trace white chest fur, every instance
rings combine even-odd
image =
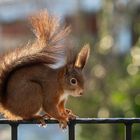
[[[64,90],[64,93],[61,95],[60,100],[60,101],[67,100],[68,96],[70,95],[70,91],[68,90]]]

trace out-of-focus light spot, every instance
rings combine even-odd
[[[113,36],[108,35],[104,37],[103,37],[100,42],[99,46],[99,50],[101,53],[105,53],[104,52],[109,50],[113,45],[114,41],[112,37]]]
[[[98,117],[101,118],[108,118],[110,114],[108,109],[106,108],[101,108],[98,113]]]
[[[138,46],[134,46],[131,51],[131,52],[132,57],[134,55],[139,55],[140,53],[140,48]]]
[[[140,48],[136,46],[131,50],[131,53],[133,65],[140,66]]]
[[[96,65],[93,69],[94,75],[98,78],[104,78],[105,74],[106,76],[106,71],[104,67],[101,65]]]
[[[129,64],[127,68],[127,72],[131,75],[133,75],[137,74],[139,69],[138,68],[136,65],[130,64]]]
[[[136,105],[140,105],[140,94],[139,94],[135,96],[135,103]]]

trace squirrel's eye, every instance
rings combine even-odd
[[[72,85],[76,85],[77,83],[77,79],[76,78],[72,78],[71,77],[70,82]]]

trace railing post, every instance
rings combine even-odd
[[[18,124],[14,123],[15,124],[10,124],[11,126],[11,140],[18,140]]]
[[[132,140],[132,123],[126,123],[125,126],[125,140]]]
[[[68,129],[69,133],[69,140],[75,140],[75,123],[71,121],[70,120],[69,126],[68,124],[69,127],[69,131]]]

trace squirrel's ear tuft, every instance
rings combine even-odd
[[[84,46],[78,54],[76,58],[75,65],[75,67],[82,69],[83,69],[88,59],[90,52],[90,48],[89,44],[88,44],[84,45]]]

